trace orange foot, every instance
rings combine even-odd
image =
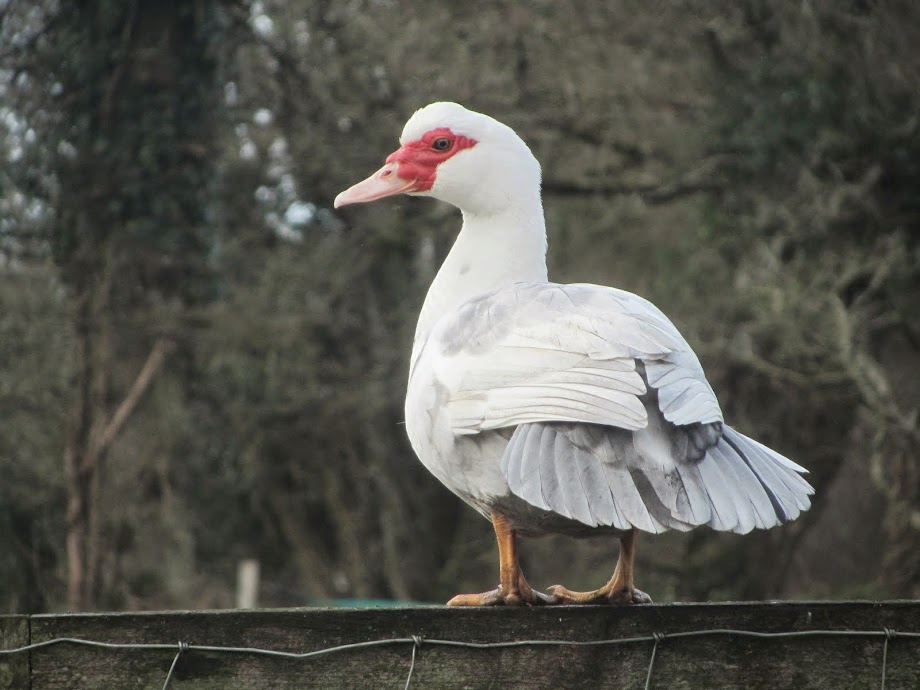
[[[519,565],[517,549],[516,535],[507,517],[493,510],[491,518],[496,535],[500,562],[499,573],[500,584],[497,589],[477,594],[459,594],[447,602],[447,606],[535,606],[559,603],[556,598],[533,590],[524,577]]]
[[[549,588],[550,595],[556,599],[559,604],[589,604],[620,605],[643,604],[652,603],[650,596],[631,585],[618,587],[610,587],[606,586],[591,592],[578,592],[572,591],[560,585],[555,585]]]
[[[591,592],[573,592],[558,584],[549,588],[550,594],[563,604],[600,604],[627,605],[652,603],[649,595],[635,588],[633,584],[633,566],[637,531],[632,529],[622,535],[620,542],[620,551],[617,563],[612,577],[604,586]]]
[[[532,589],[523,577],[519,577],[515,586],[505,588],[501,586],[493,590],[476,594],[460,594],[455,596],[447,602],[447,606],[530,606],[549,605],[561,603],[558,598],[553,595],[547,595]]]

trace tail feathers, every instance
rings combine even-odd
[[[800,474],[808,471],[772,450],[725,425],[719,443],[707,453],[699,468],[707,478],[707,485],[714,508],[720,506],[719,520],[713,519],[707,524],[716,529],[745,533],[754,528],[770,528],[793,520],[810,507],[810,497],[815,491]],[[729,494],[728,498],[720,491],[723,487],[714,474],[720,475]]]
[[[512,493],[538,508],[561,515],[591,527],[637,528],[650,532],[685,530],[704,524],[721,531],[746,533],[756,528],[770,528],[792,520],[809,507],[813,488],[799,475],[807,471],[776,452],[722,424],[721,433],[699,461],[675,453],[669,444],[651,442],[655,438],[638,436],[634,432],[595,425],[558,423],[535,423],[519,425],[508,443],[500,466]]]

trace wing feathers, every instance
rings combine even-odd
[[[684,489],[687,498],[690,517],[689,524],[694,525],[706,524],[710,522],[712,515],[712,505],[701,473],[697,464],[685,464],[677,463],[676,470]]]
[[[586,526],[634,527],[653,532],[708,524],[716,529],[743,532],[772,526],[793,518],[808,507],[812,489],[800,475],[804,468],[722,424],[720,407],[695,355],[669,320],[653,305],[630,293],[598,286],[519,283],[470,300],[438,321],[410,375],[410,387],[417,365],[431,385],[432,413],[443,414],[456,437],[514,427],[499,467],[512,493],[538,509],[550,511]]]
[[[567,441],[562,434],[557,433],[554,445],[555,460],[553,464],[565,509],[564,515],[590,526],[596,526],[589,507],[586,491],[580,476],[578,457],[579,450]]]
[[[653,533],[659,533],[665,530],[664,526],[652,517],[640,491],[626,467],[617,467],[611,464],[604,464],[603,466],[612,495],[619,511],[629,525]]]
[[[776,513],[784,523],[796,518],[801,511],[807,510],[810,506],[809,496],[813,493],[812,487],[796,472],[790,470],[788,465],[795,465],[781,455],[743,435],[728,426],[724,431],[726,439],[751,468],[771,495],[776,504]]]
[[[512,436],[503,454],[500,465],[501,471],[507,482],[512,493],[520,496],[524,496],[522,465],[531,454],[525,447],[527,437],[527,433],[517,433],[524,427],[519,427]]]
[[[734,485],[729,483],[727,478],[720,470],[716,461],[707,454],[697,466],[711,506],[711,516],[708,525],[717,531],[738,531],[739,521],[739,515],[734,496]]]
[[[645,362],[645,372],[649,385],[657,390],[660,408],[666,419],[674,424],[707,423],[722,421],[721,411],[711,388],[706,380],[698,361],[691,352],[684,352],[663,359]]]
[[[769,528],[792,519],[808,507],[812,488],[797,474],[793,473],[779,455],[726,426],[699,461],[681,457],[661,458],[662,445],[646,441],[637,445],[635,432],[596,425],[561,423],[536,423],[519,425],[509,442],[500,466],[512,493],[536,507],[553,512],[590,527],[607,526],[622,529],[634,527],[651,532],[688,529],[705,523],[717,530],[746,533],[755,528]]]
[[[733,503],[738,520],[733,531],[743,534],[750,532],[756,525],[756,519],[753,505],[746,494],[746,489],[734,469],[733,462],[723,453],[721,444],[710,449],[707,453],[706,460],[712,459],[717,473],[725,480],[728,493]]]
[[[646,426],[646,415],[639,398],[647,392],[641,366],[648,367],[650,384],[658,388],[665,419],[678,424],[721,422],[720,408],[695,356],[677,330],[655,306],[630,293],[591,285],[540,284],[519,284],[473,299],[439,322],[429,340],[434,342],[429,355],[433,377],[446,393],[445,405],[455,432],[461,435],[531,422],[578,421],[633,430]]]

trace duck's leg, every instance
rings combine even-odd
[[[620,551],[613,575],[609,582],[600,588],[591,592],[573,592],[560,585],[556,585],[549,588],[549,592],[563,604],[626,604],[651,603],[651,598],[645,593],[635,588],[633,581],[633,568],[637,531],[633,528],[620,539]]]
[[[500,566],[500,581],[498,589],[476,594],[459,594],[446,603],[450,606],[540,605],[557,603],[556,597],[533,590],[524,577],[519,565],[516,533],[510,526],[508,519],[500,513],[493,511],[491,517],[498,545]]]

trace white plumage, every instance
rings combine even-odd
[[[539,165],[523,141],[509,127],[452,103],[436,103],[417,112],[405,126],[400,149],[378,173],[339,195],[336,205],[368,201],[401,192],[432,196],[452,203],[463,211],[463,228],[431,286],[416,330],[406,402],[406,425],[412,445],[422,462],[453,492],[495,522],[503,563],[511,557],[502,545],[505,534],[559,532],[580,536],[601,531],[628,537],[628,577],[615,575],[603,596],[612,601],[625,590],[629,601],[648,600],[632,587],[631,558],[634,529],[655,532],[703,525],[742,533],[791,521],[808,507],[812,488],[800,475],[805,469],[724,424],[720,407],[695,354],[671,322],[651,303],[629,292],[596,285],[561,285],[547,282]],[[453,603],[510,603],[581,602],[580,595],[556,586],[550,598],[530,592],[522,576],[506,581],[503,564],[502,584],[496,592],[461,596]]]

